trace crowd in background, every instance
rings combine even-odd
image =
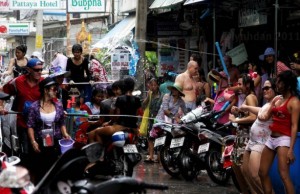
[[[238,67],[232,64],[232,59],[228,56],[224,56],[225,67],[221,64],[210,70],[206,77],[201,64],[201,57],[197,54],[192,53],[185,72],[179,73],[168,71],[162,76],[156,76],[156,72],[148,72],[145,77],[146,89],[146,94],[143,99],[133,96],[136,81],[129,77],[109,83],[107,77],[106,71],[95,57],[88,55],[83,55],[82,45],[77,44],[72,47],[73,57],[68,58],[61,53],[56,53],[48,73],[44,71],[43,66],[44,60],[39,52],[33,52],[30,58],[26,58],[26,46],[17,46],[16,51],[16,57],[10,60],[7,70],[1,76],[11,75],[13,79],[3,84],[2,91],[14,97],[12,110],[23,113],[17,115],[17,131],[21,147],[22,163],[32,171],[35,182],[39,181],[44,174],[59,156],[58,140],[63,138],[70,139],[76,139],[79,131],[86,143],[95,141],[105,144],[105,139],[115,132],[126,129],[138,134],[138,119],[130,116],[143,115],[142,110],[149,106],[149,113],[150,121],[147,127],[147,134],[149,146],[148,156],[144,162],[151,163],[157,162],[155,157],[153,141],[156,135],[152,128],[153,123],[160,121],[172,123],[178,123],[181,117],[188,112],[204,104],[210,104],[213,110],[219,111],[225,104],[229,104],[217,121],[221,125],[229,121],[238,124],[237,139],[241,144],[236,143],[232,159],[234,163],[233,169],[237,176],[243,193],[272,193],[271,184],[267,173],[276,153],[279,159],[278,167],[287,193],[293,193],[294,189],[289,176],[289,165],[296,160],[293,152],[296,139],[296,134],[299,129],[300,95],[300,53],[294,53],[294,62],[290,64],[285,64],[279,60],[275,63],[275,51],[271,48],[267,48],[259,58],[259,62],[249,61]],[[65,113],[83,112],[92,115],[105,115],[90,123],[84,131],[79,126],[88,120],[81,118],[75,118],[75,129],[66,129],[65,117]],[[36,172],[36,165],[42,163],[45,167]],[[129,115],[129,117],[112,116],[108,115]],[[43,78],[44,73],[50,74]]]

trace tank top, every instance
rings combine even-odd
[[[26,66],[22,67],[17,64],[17,59],[15,59],[15,61],[13,71],[14,78],[18,77],[19,76],[27,73],[27,71],[25,67]],[[28,62],[27,58],[26,59]]]
[[[290,100],[293,96],[292,96],[281,106],[272,108],[272,114],[273,124],[271,124],[269,128],[270,128],[272,132],[277,132],[287,136],[291,136],[291,115],[288,110],[287,107],[287,105]]]
[[[53,122],[54,122],[56,114],[56,111],[54,111],[50,113],[44,113],[40,112],[41,118],[41,119],[44,123],[44,129],[47,125],[47,127],[51,127]]]

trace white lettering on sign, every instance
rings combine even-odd
[[[21,10],[32,9],[36,10],[43,9],[60,9],[61,5],[61,4],[60,0],[10,0],[10,9],[15,10]]]

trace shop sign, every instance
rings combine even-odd
[[[61,0],[10,0],[9,5],[11,10],[23,10],[30,9],[34,10],[53,9],[61,9]]]
[[[238,46],[232,49],[225,54],[229,56],[232,58],[232,64],[237,65],[239,65],[243,63],[248,60],[247,50],[246,49],[244,43],[243,43]]]
[[[11,12],[13,11],[9,9],[9,0],[0,0],[0,12]]]
[[[186,66],[188,59],[188,51],[186,50],[188,41],[186,38],[171,37],[169,38],[158,38],[158,59],[159,63],[158,70],[159,76],[161,76],[167,71],[171,71],[176,73],[180,73],[185,71],[186,70]]]
[[[67,12],[70,13],[95,13],[106,12],[105,8],[106,4],[105,5],[105,0],[67,0]]]
[[[240,3],[242,4],[242,8],[239,10],[238,21],[238,26],[241,27],[254,26],[258,25],[267,24],[267,15],[266,13],[258,12],[259,9],[267,7],[266,6],[266,0],[244,0]]]
[[[29,27],[30,29],[29,23],[11,23],[1,24],[0,22],[0,35],[29,35]]]

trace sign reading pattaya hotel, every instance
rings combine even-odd
[[[70,13],[94,13],[105,12],[105,0],[67,0],[67,12]]]
[[[10,1],[9,5],[10,9],[15,10],[21,10],[30,9],[34,10],[47,9],[60,9],[61,7],[61,1],[59,0],[10,0]]]

